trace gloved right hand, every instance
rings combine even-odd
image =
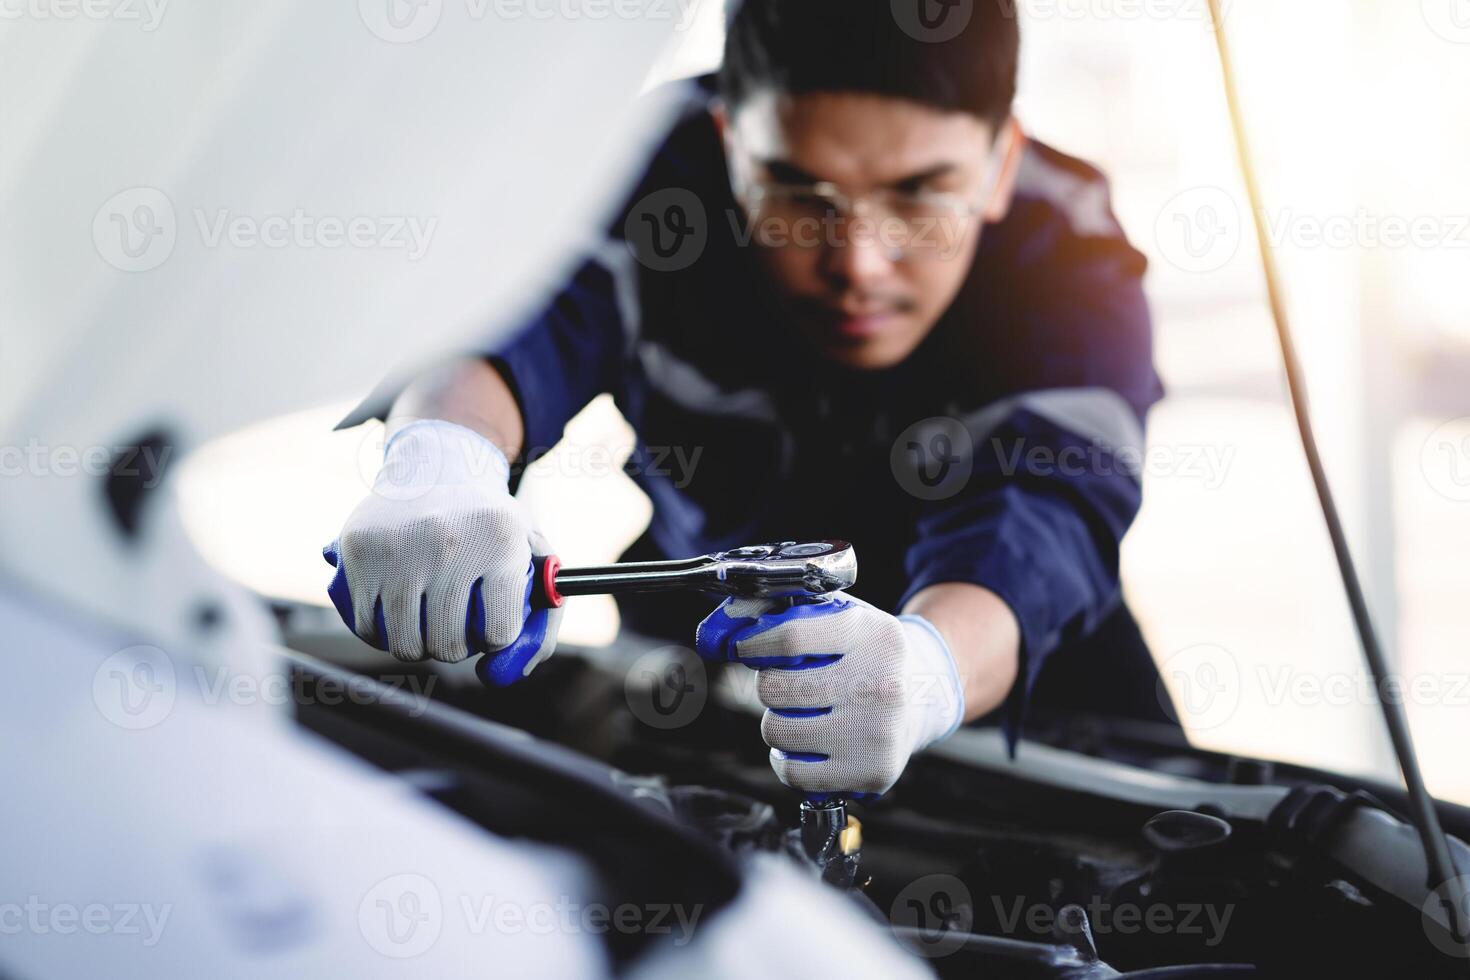
[[[530,610],[533,556],[552,552],[508,490],[509,464],[499,447],[467,428],[439,420],[413,422],[392,435],[371,493],[353,510],[336,541],[323,554],[337,570],[328,592],[345,623],[363,640],[408,662],[430,658],[454,664],[474,652],[491,652],[475,668],[484,681],[502,686],[520,679],[554,651],[562,609]]]

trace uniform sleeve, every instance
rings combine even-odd
[[[1142,288],[1143,259],[1120,239],[1113,248],[1093,249],[1066,262],[1067,274],[1049,270],[1047,288],[1030,296],[1014,336],[1027,338],[1030,386],[959,421],[970,444],[968,476],[951,496],[926,502],[904,565],[909,582],[902,604],[930,585],[946,582],[971,582],[997,593],[1017,615],[1021,634],[1021,670],[1000,719],[1013,749],[1031,692],[1048,654],[1096,629],[1120,601],[1119,556],[1121,542],[1140,507],[1145,414],[1163,392],[1152,364],[1150,319]]]
[[[600,393],[617,393],[627,354],[625,312],[620,306],[620,276],[626,273],[626,264],[616,257],[585,262],[551,301],[503,343],[485,351],[485,356],[506,380],[516,398],[525,425],[524,458],[529,461],[550,450],[561,439],[566,423]],[[621,243],[613,242],[609,249],[622,249]]]

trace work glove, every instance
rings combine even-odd
[[[509,464],[501,450],[469,428],[429,419],[406,425],[389,440],[372,492],[352,511],[337,540],[323,554],[337,570],[328,591],[341,617],[359,638],[404,660],[458,663],[474,652],[489,652],[475,668],[483,680],[501,686],[518,681],[553,652],[562,609],[531,610],[532,558],[552,551],[508,490]]]
[[[728,599],[698,626],[695,646],[702,657],[741,663],[758,671],[757,696],[766,709],[761,727],[774,771],[783,783],[817,798],[827,795],[874,797],[891,789],[914,752],[956,730],[964,715],[963,692],[953,656],[941,634],[923,617],[908,615],[896,617],[844,593],[810,599],[782,600]]]

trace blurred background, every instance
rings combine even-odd
[[[1134,243],[1151,258],[1147,283],[1156,321],[1156,358],[1169,395],[1151,414],[1143,512],[1125,544],[1125,587],[1193,740],[1207,747],[1397,779],[1291,418],[1249,215],[1231,141],[1206,0],[1018,0],[1024,25],[1019,116],[1031,135],[1100,166],[1111,178],[1115,210]],[[1226,0],[1224,11],[1262,182],[1269,235],[1280,258],[1320,439],[1369,596],[1404,695],[1430,788],[1442,797],[1470,804],[1470,770],[1457,757],[1470,731],[1470,291],[1470,185],[1461,172],[1470,150],[1463,93],[1470,92],[1470,1],[1444,0],[1383,4],[1369,0]],[[318,555],[370,484],[383,448],[380,426],[331,432],[350,404],[336,404],[263,423],[212,443],[190,457],[181,482],[186,523],[211,563],[266,595],[324,605],[330,571]],[[634,435],[604,397],[575,419],[562,446],[528,472],[522,492],[566,563],[610,561],[642,530],[650,505],[620,470]],[[716,67],[724,17],[719,0],[700,0],[647,86]],[[591,646],[609,642],[618,630],[613,602],[601,597],[571,604],[562,639]]]

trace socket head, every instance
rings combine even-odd
[[[823,540],[810,542],[787,541],[743,547],[715,554],[717,591],[724,594],[754,598],[769,598],[818,595],[850,588],[857,580],[857,564],[855,550],[846,541]]]

